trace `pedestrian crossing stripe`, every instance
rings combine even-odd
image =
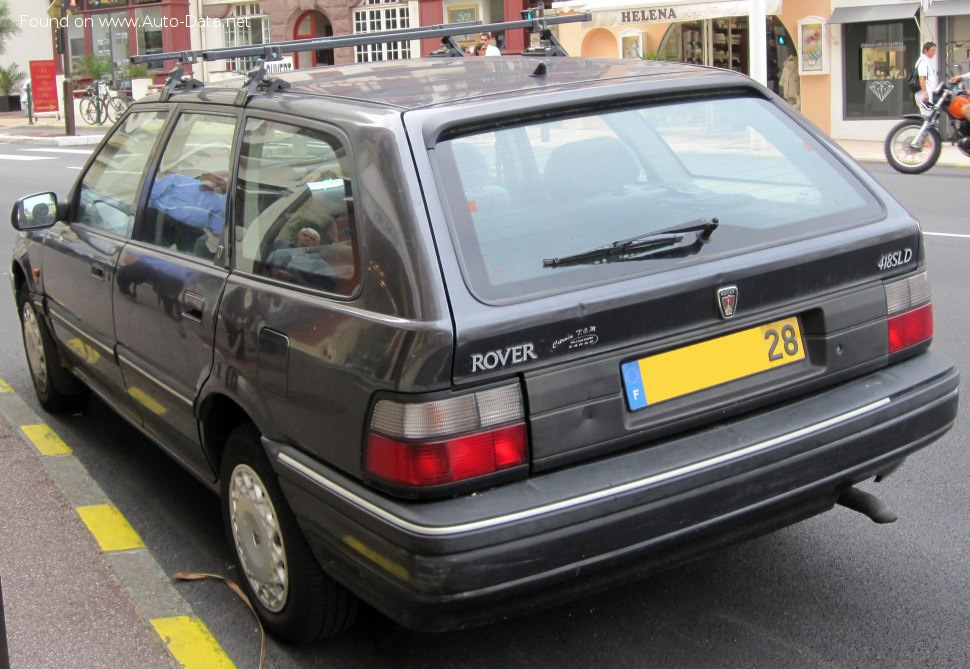
[[[176,660],[186,669],[236,669],[234,664],[201,620],[185,616],[151,619],[152,625]]]
[[[98,543],[102,551],[108,552],[130,550],[146,547],[141,538],[116,507],[105,504],[83,506],[75,508],[78,514]]]
[[[19,426],[21,430],[27,438],[42,455],[49,456],[70,455],[73,451],[53,431],[47,424],[32,424]]]

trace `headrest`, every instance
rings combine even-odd
[[[554,201],[577,202],[592,197],[619,192],[624,186],[635,183],[641,170],[635,154],[617,138],[606,136],[592,138],[561,145],[551,152],[545,165],[544,181],[548,197]]]

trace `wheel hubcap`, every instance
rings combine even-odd
[[[47,393],[48,383],[46,359],[40,327],[35,312],[29,304],[24,304],[22,314],[23,335],[30,371],[35,384],[40,393]]]
[[[256,472],[247,465],[239,464],[232,472],[228,490],[230,520],[235,546],[246,577],[253,591],[263,606],[274,612],[282,610],[288,599],[288,572],[285,549],[276,510],[264,484]]]

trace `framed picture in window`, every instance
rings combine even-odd
[[[451,6],[447,8],[448,23],[463,23],[477,21],[479,20],[479,5],[458,5],[456,6]]]
[[[798,24],[799,75],[829,74],[829,52],[828,37],[822,17],[804,17]]]

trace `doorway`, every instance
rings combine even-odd
[[[333,36],[333,27],[328,17],[320,11],[313,10],[305,12],[298,17],[294,31],[294,39],[299,40]],[[316,51],[298,52],[294,54],[296,70],[321,65],[334,65],[334,53],[332,49],[322,49]]]

